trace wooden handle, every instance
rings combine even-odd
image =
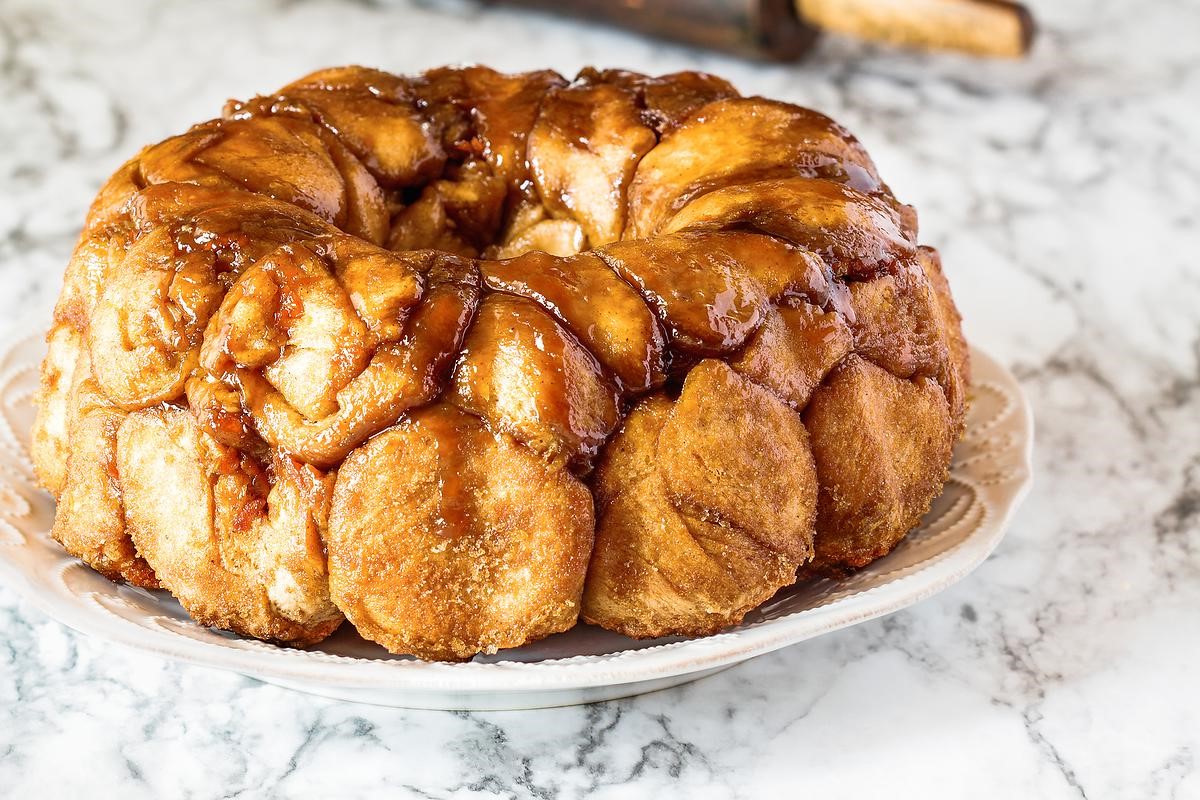
[[[1034,27],[1032,16],[1024,6],[1010,0],[795,0],[796,9],[805,22],[824,30],[880,42],[927,50],[952,50],[979,56],[1020,57],[1027,53],[1033,37]]]
[[[781,61],[795,60],[810,48],[818,34],[816,29],[803,23],[795,11],[794,0],[485,0],[587,18],[647,34],[754,58]]]

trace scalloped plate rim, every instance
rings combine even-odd
[[[892,613],[924,600],[963,579],[992,553],[1032,485],[1033,418],[1025,396],[1013,375],[984,351],[972,345],[972,363],[978,380],[1002,386],[1012,404],[1005,414],[1015,415],[1021,468],[992,504],[997,514],[989,516],[963,540],[916,565],[909,573],[820,606],[713,635],[609,654],[571,656],[539,662],[469,662],[458,664],[415,661],[386,661],[330,656],[311,658],[307,652],[280,648],[249,649],[199,640],[159,628],[149,630],[95,609],[98,604],[38,583],[31,574],[32,566],[8,555],[15,548],[0,541],[0,577],[46,615],[75,630],[141,652],[194,665],[230,671],[312,693],[391,705],[456,708],[498,708],[535,707],[587,701],[560,697],[565,692],[607,689],[605,698],[639,693],[638,684],[654,683],[647,691],[691,679],[829,632]],[[419,696],[440,694],[493,696],[492,700],[472,705],[444,702],[427,703]],[[26,336],[0,344],[0,365],[9,366],[15,354],[35,337]],[[77,561],[64,552],[52,566],[56,572]],[[8,461],[15,455],[0,442],[0,458]],[[540,692],[559,697],[553,703],[536,700]],[[39,492],[31,480],[19,488]]]

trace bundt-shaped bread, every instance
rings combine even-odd
[[[507,76],[483,67],[437,69],[413,78],[353,67],[323,70],[140,152],[108,181],[93,204],[53,318],[33,445],[38,477],[59,501],[52,536],[110,579],[171,591],[198,622],[273,641],[311,645],[348,618],[362,634],[395,652],[452,661],[523,644],[587,621],[636,637],[711,633],[734,623],[804,571],[837,574],[884,556],[918,521],[942,486],[963,417],[968,367],[958,316],[934,250],[917,246],[916,213],[896,201],[858,141],[827,117],[801,107],[739,94],[721,78],[688,72],[654,78],[627,72],[586,70],[570,83],[551,71]]]

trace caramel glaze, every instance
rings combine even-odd
[[[827,376],[854,351],[904,380],[934,379],[951,399],[953,426],[961,426],[965,352],[939,266],[917,250],[915,213],[894,198],[861,145],[845,130],[817,112],[762,98],[742,98],[722,79],[690,72],[654,78],[622,71],[586,69],[571,83],[551,71],[507,76],[484,67],[436,69],[412,78],[347,66],[313,73],[272,95],[228,104],[224,116],[146,149],[114,175],[94,204],[55,315],[56,364],[90,351],[95,382],[117,416],[164,404],[186,405],[202,432],[231,451],[256,488],[249,509],[232,517],[241,531],[263,515],[271,463],[293,462],[331,470],[364,442],[441,397],[582,477],[638,398],[666,387],[675,392],[693,365],[716,357],[801,412]],[[440,526],[468,528],[470,503],[451,471],[441,470]],[[562,224],[538,229],[563,255],[535,251],[486,260],[549,219]],[[438,412],[424,423],[450,449],[460,440],[461,415]],[[59,372],[47,372],[44,398],[66,403]],[[40,452],[63,451],[47,427]],[[38,474],[58,475],[47,454]],[[57,494],[71,478],[46,479]]]

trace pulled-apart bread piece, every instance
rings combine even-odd
[[[210,324],[201,361],[211,376],[233,374],[229,390],[238,394],[245,412],[243,427],[250,426],[267,442],[320,467],[334,466],[359,443],[397,421],[409,409],[428,403],[437,395],[460,347],[478,302],[479,280],[474,264],[437,253],[395,254],[336,241],[315,244],[324,256],[303,245],[286,246],[242,273]],[[193,383],[192,407],[207,418],[223,411],[216,394],[198,394],[204,384]]]
[[[322,219],[368,241],[381,243],[389,225],[383,195],[376,181],[339,139],[311,121],[293,116],[261,114],[253,115],[241,108],[235,118],[206,123],[145,150],[139,160],[140,178],[148,184],[183,183],[234,190],[250,190],[308,211]]]
[[[915,526],[945,482],[956,426],[940,386],[930,378],[903,380],[856,355],[850,355],[814,394],[803,414],[810,436],[820,489],[816,528],[816,555],[813,567],[833,572],[863,566],[888,553],[903,536]]]
[[[483,301],[452,378],[450,400],[461,407],[488,419],[496,429],[507,432],[555,464],[567,464],[586,473],[589,462],[619,421],[619,396],[596,359],[573,335],[532,301],[505,294],[492,294]]]
[[[309,113],[342,141],[362,162],[381,185],[390,187],[423,183],[439,176],[446,162],[446,154],[437,133],[419,110],[409,82],[402,78],[385,72],[357,67],[339,67],[317,71],[283,88],[269,105],[292,106]]]
[[[594,83],[585,80],[550,91],[529,137],[528,157],[539,194],[547,210],[555,217],[571,219],[579,223],[591,247],[597,247],[619,239],[625,224],[625,193],[640,159],[657,144],[656,134],[642,119],[634,94],[615,84],[604,82]]]
[[[746,613],[795,580],[796,569],[812,557],[817,485],[807,434],[797,415],[771,393],[743,378],[719,361],[705,360],[691,371],[676,402],[656,394],[636,405],[610,443],[593,481],[597,504],[596,541],[584,595],[583,612],[585,620],[640,639],[675,634],[704,635],[738,623]]]
[[[505,434],[491,432],[480,419],[443,403],[410,414],[404,421],[351,453],[339,471],[333,498],[328,538],[330,583],[333,599],[362,635],[394,651],[429,659],[458,660],[523,644],[572,627],[576,622],[594,527],[591,497],[586,486],[562,468],[553,466]]]
[[[147,407],[180,396],[186,381],[198,365],[205,324],[220,302],[224,291],[218,280],[216,259],[208,250],[181,250],[168,228],[157,228],[138,238],[130,247],[120,265],[111,276],[91,316],[87,342],[97,385],[114,404],[129,410]]]
[[[72,409],[69,398],[75,379],[76,366],[84,350],[83,335],[70,324],[56,321],[47,335],[47,352],[40,365],[40,381],[37,396],[38,411],[31,433],[31,454],[35,473],[39,484],[59,500],[66,485],[68,464],[71,452],[68,425]]]
[[[732,624],[801,574],[846,572],[887,554],[918,521],[943,483],[968,400],[969,361],[958,315],[936,252],[918,245],[916,212],[896,199],[855,137],[818,112],[739,93],[715,75],[584,69],[572,82],[549,70],[511,75],[469,65],[404,77],[355,66],[320,70],[270,95],[227,104],[222,116],[145,149],[117,170],[97,195],[65,276],[42,369],[32,453],[38,480],[60,500],[52,536],[108,578],[171,591],[198,622],[292,645],[312,644],[332,632],[345,612],[362,634],[394,652],[455,661],[536,640],[586,620],[636,637],[710,633]]]
[[[555,219],[538,219],[526,225],[519,224],[516,228],[503,237],[499,244],[485,250],[484,255],[491,258],[508,259],[527,254],[543,254],[562,257],[578,254],[584,247],[585,239],[583,231],[579,224],[571,220]]]
[[[876,192],[882,186],[870,157],[854,137],[832,120],[810,109],[758,97],[734,98],[717,100],[696,110],[690,117],[641,160],[629,191],[628,238],[646,238],[658,232],[660,225],[691,200],[719,188],[766,179],[798,175],[835,179],[864,192]],[[715,164],[713,153],[721,154]]]
[[[186,410],[168,406],[138,411],[128,416],[117,431],[116,458],[129,534],[162,583],[198,622],[269,640],[304,646],[324,639],[340,625],[343,617],[330,600],[322,537],[328,511],[329,479],[313,469],[281,456],[267,470],[252,457],[221,444],[206,434]]]
[[[146,588],[158,588],[159,584],[153,570],[138,553],[127,531],[122,489],[117,470],[117,433],[127,414],[112,405],[100,390],[91,372],[90,358],[85,350],[76,365],[70,400],[69,428],[71,448],[51,535],[69,551],[106,577]]]

